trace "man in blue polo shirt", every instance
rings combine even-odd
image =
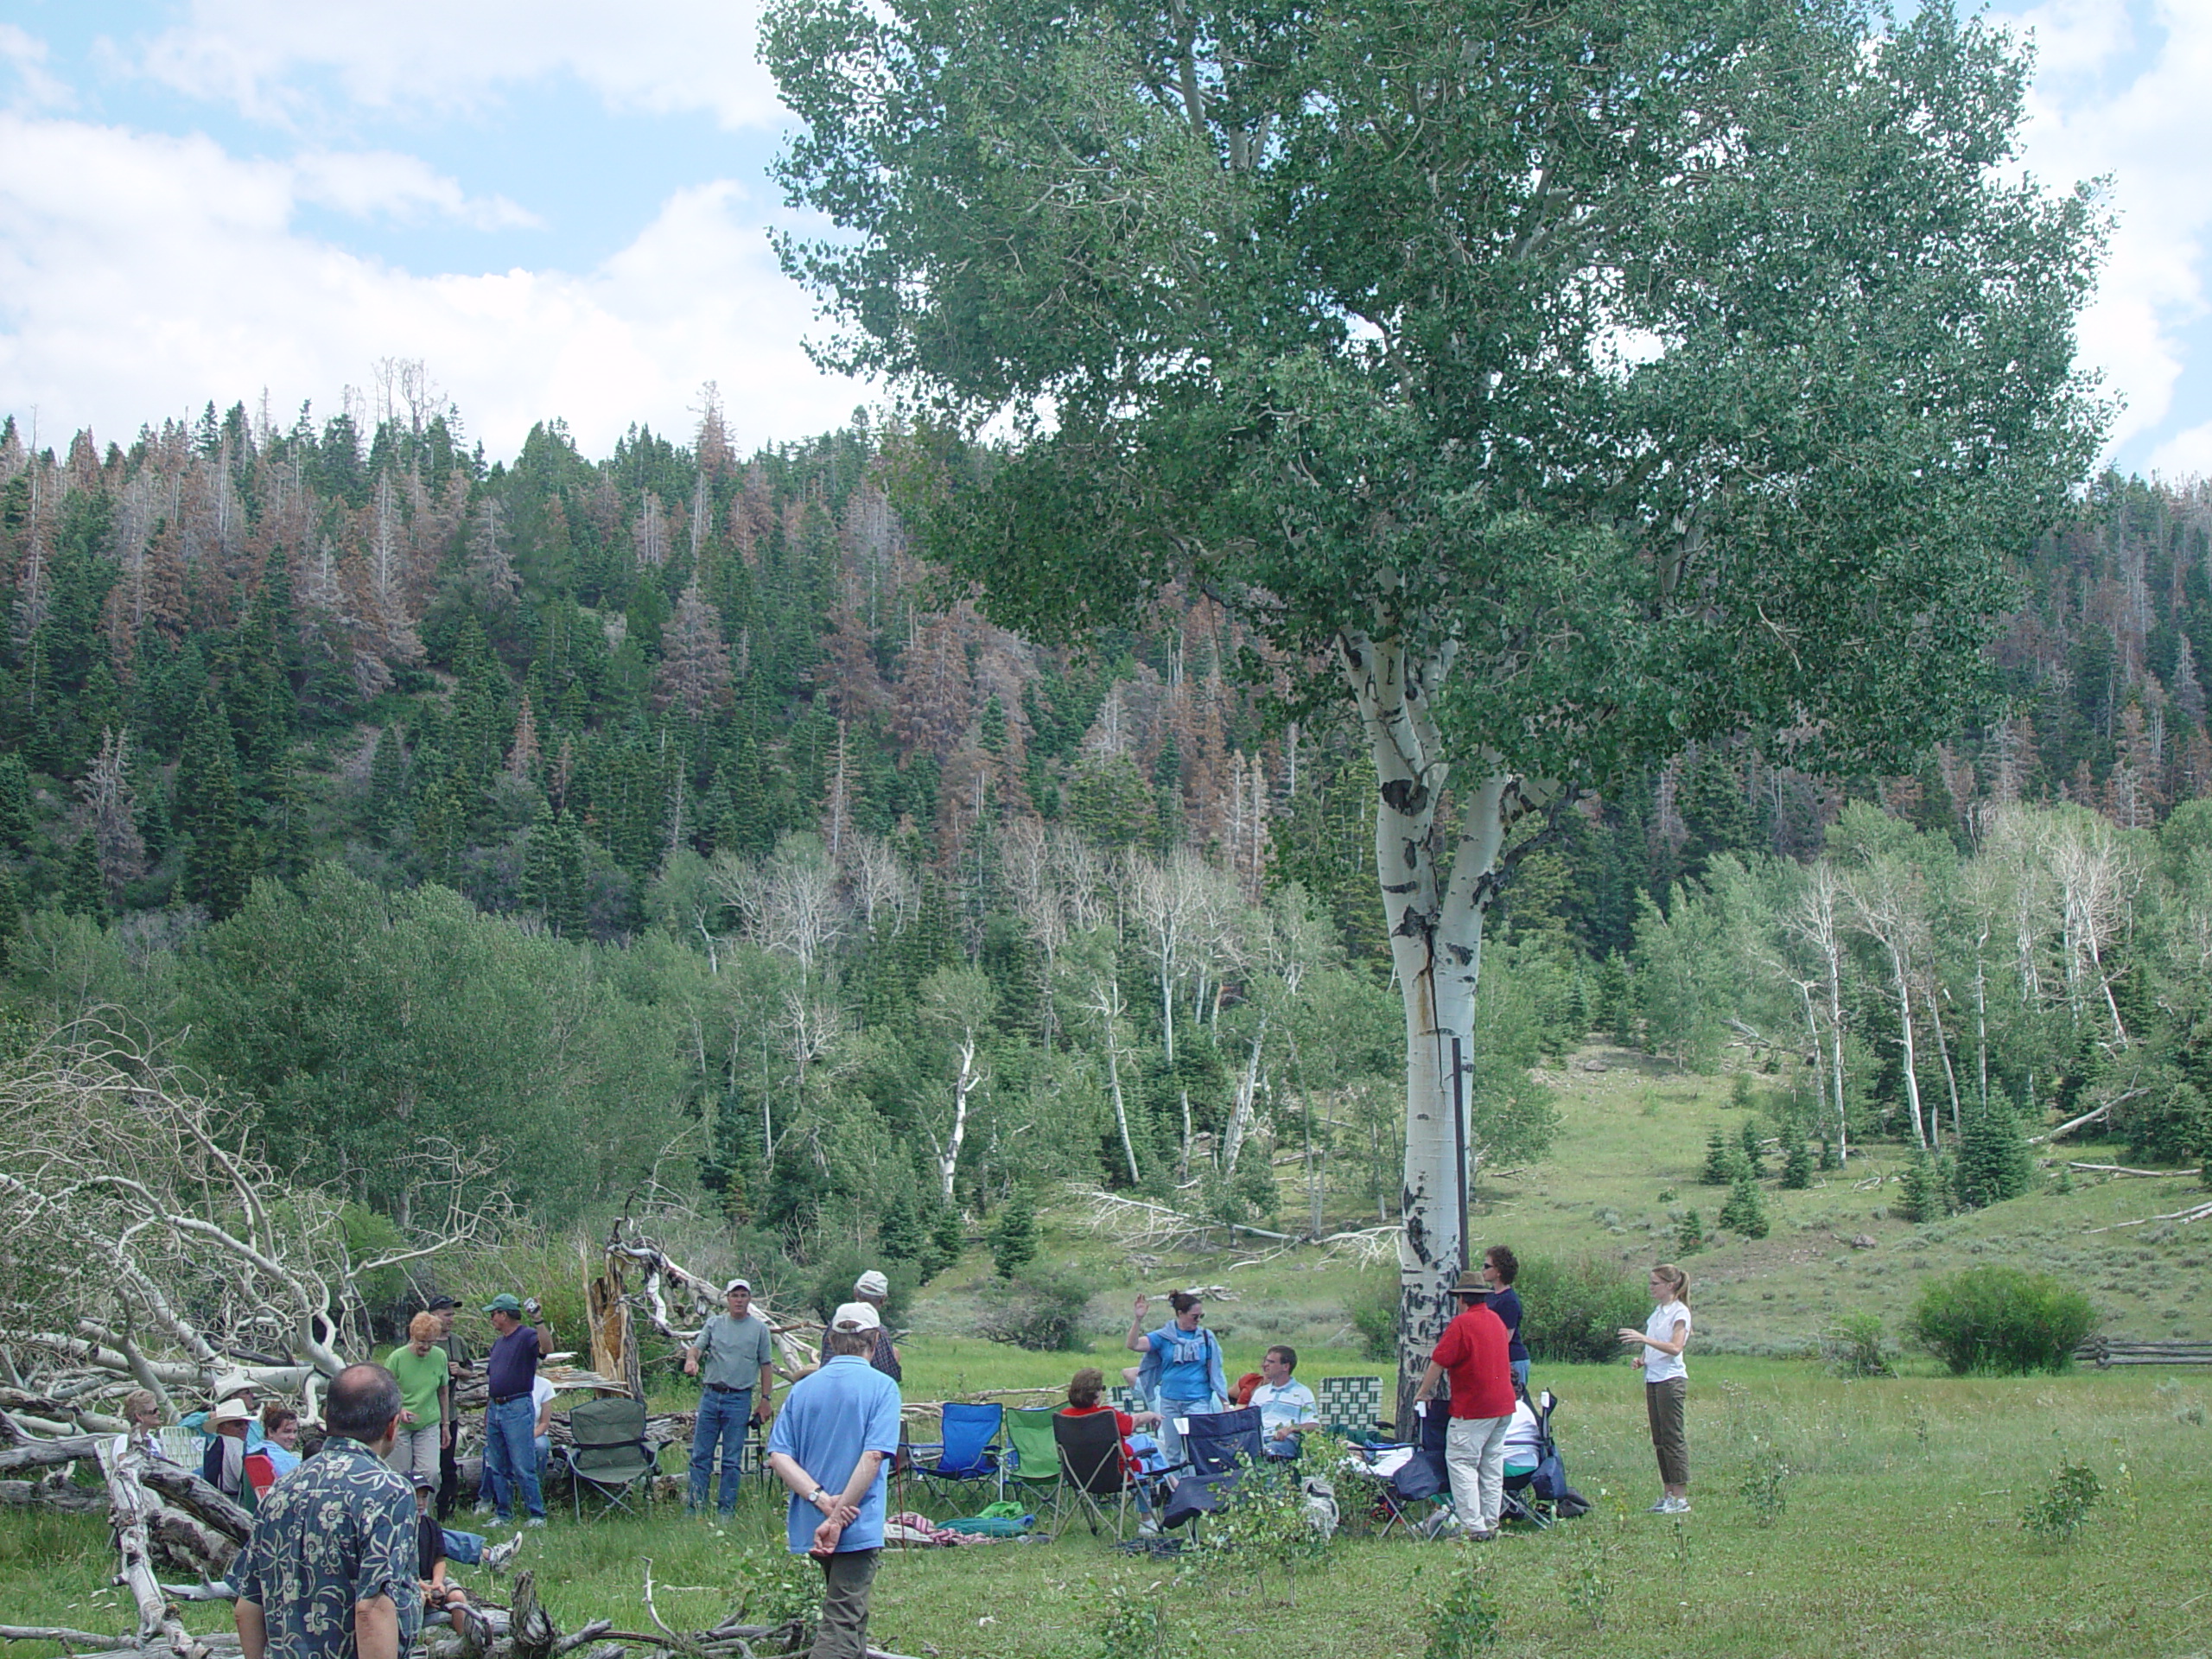
[[[529,1526],[543,1527],[545,1514],[537,1471],[534,1438],[536,1408],[531,1396],[543,1349],[537,1329],[522,1322],[523,1305],[511,1294],[500,1294],[485,1308],[498,1335],[486,1357],[486,1369],[490,1396],[486,1410],[484,1486],[499,1525],[509,1523],[516,1488],[519,1489]]]
[[[886,1472],[899,1446],[900,1397],[896,1383],[868,1363],[882,1325],[875,1308],[864,1301],[840,1306],[824,1333],[823,1366],[792,1387],[770,1433],[768,1465],[791,1493],[786,1522],[790,1551],[811,1554],[823,1565],[827,1586],[819,1630],[809,1659],[866,1659],[868,1597],[884,1539]]]

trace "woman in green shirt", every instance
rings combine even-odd
[[[443,1407],[451,1377],[448,1357],[438,1342],[441,1324],[435,1315],[418,1312],[409,1324],[409,1343],[392,1351],[385,1363],[400,1384],[403,1407],[398,1431],[386,1461],[404,1478],[425,1477],[435,1487],[439,1473],[439,1455],[445,1416]]]

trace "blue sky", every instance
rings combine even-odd
[[[142,421],[263,395],[286,423],[303,398],[334,410],[347,387],[372,387],[379,359],[419,359],[494,454],[511,453],[533,419],[561,416],[590,453],[604,453],[632,419],[687,433],[710,379],[741,442],[801,436],[842,420],[870,390],[819,374],[799,349],[811,308],[777,270],[764,232],[789,220],[765,174],[785,119],[753,56],[754,1],[671,0],[626,7],[575,0],[0,0],[0,410],[39,419],[42,440],[89,423],[101,437],[127,437]],[[2113,427],[2114,462],[2177,478],[2212,474],[2211,168],[2212,0],[2054,0],[1992,12],[2036,34],[2041,58],[2025,162],[2046,181],[2108,175],[2120,226],[2083,349],[2126,406]]]

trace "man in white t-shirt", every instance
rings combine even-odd
[[[1268,1350],[1262,1361],[1263,1382],[1253,1389],[1249,1403],[1261,1411],[1263,1443],[1269,1456],[1295,1458],[1299,1448],[1299,1433],[1319,1427],[1316,1399],[1311,1389],[1292,1378],[1298,1357],[1294,1348],[1280,1344]]]

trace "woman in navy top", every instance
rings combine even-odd
[[[1523,1306],[1512,1285],[1517,1274],[1517,1258],[1509,1246],[1492,1246],[1485,1251],[1482,1271],[1484,1281],[1493,1287],[1486,1303],[1505,1326],[1510,1338],[1509,1355],[1516,1393],[1525,1395],[1530,1357],[1520,1334]]]

